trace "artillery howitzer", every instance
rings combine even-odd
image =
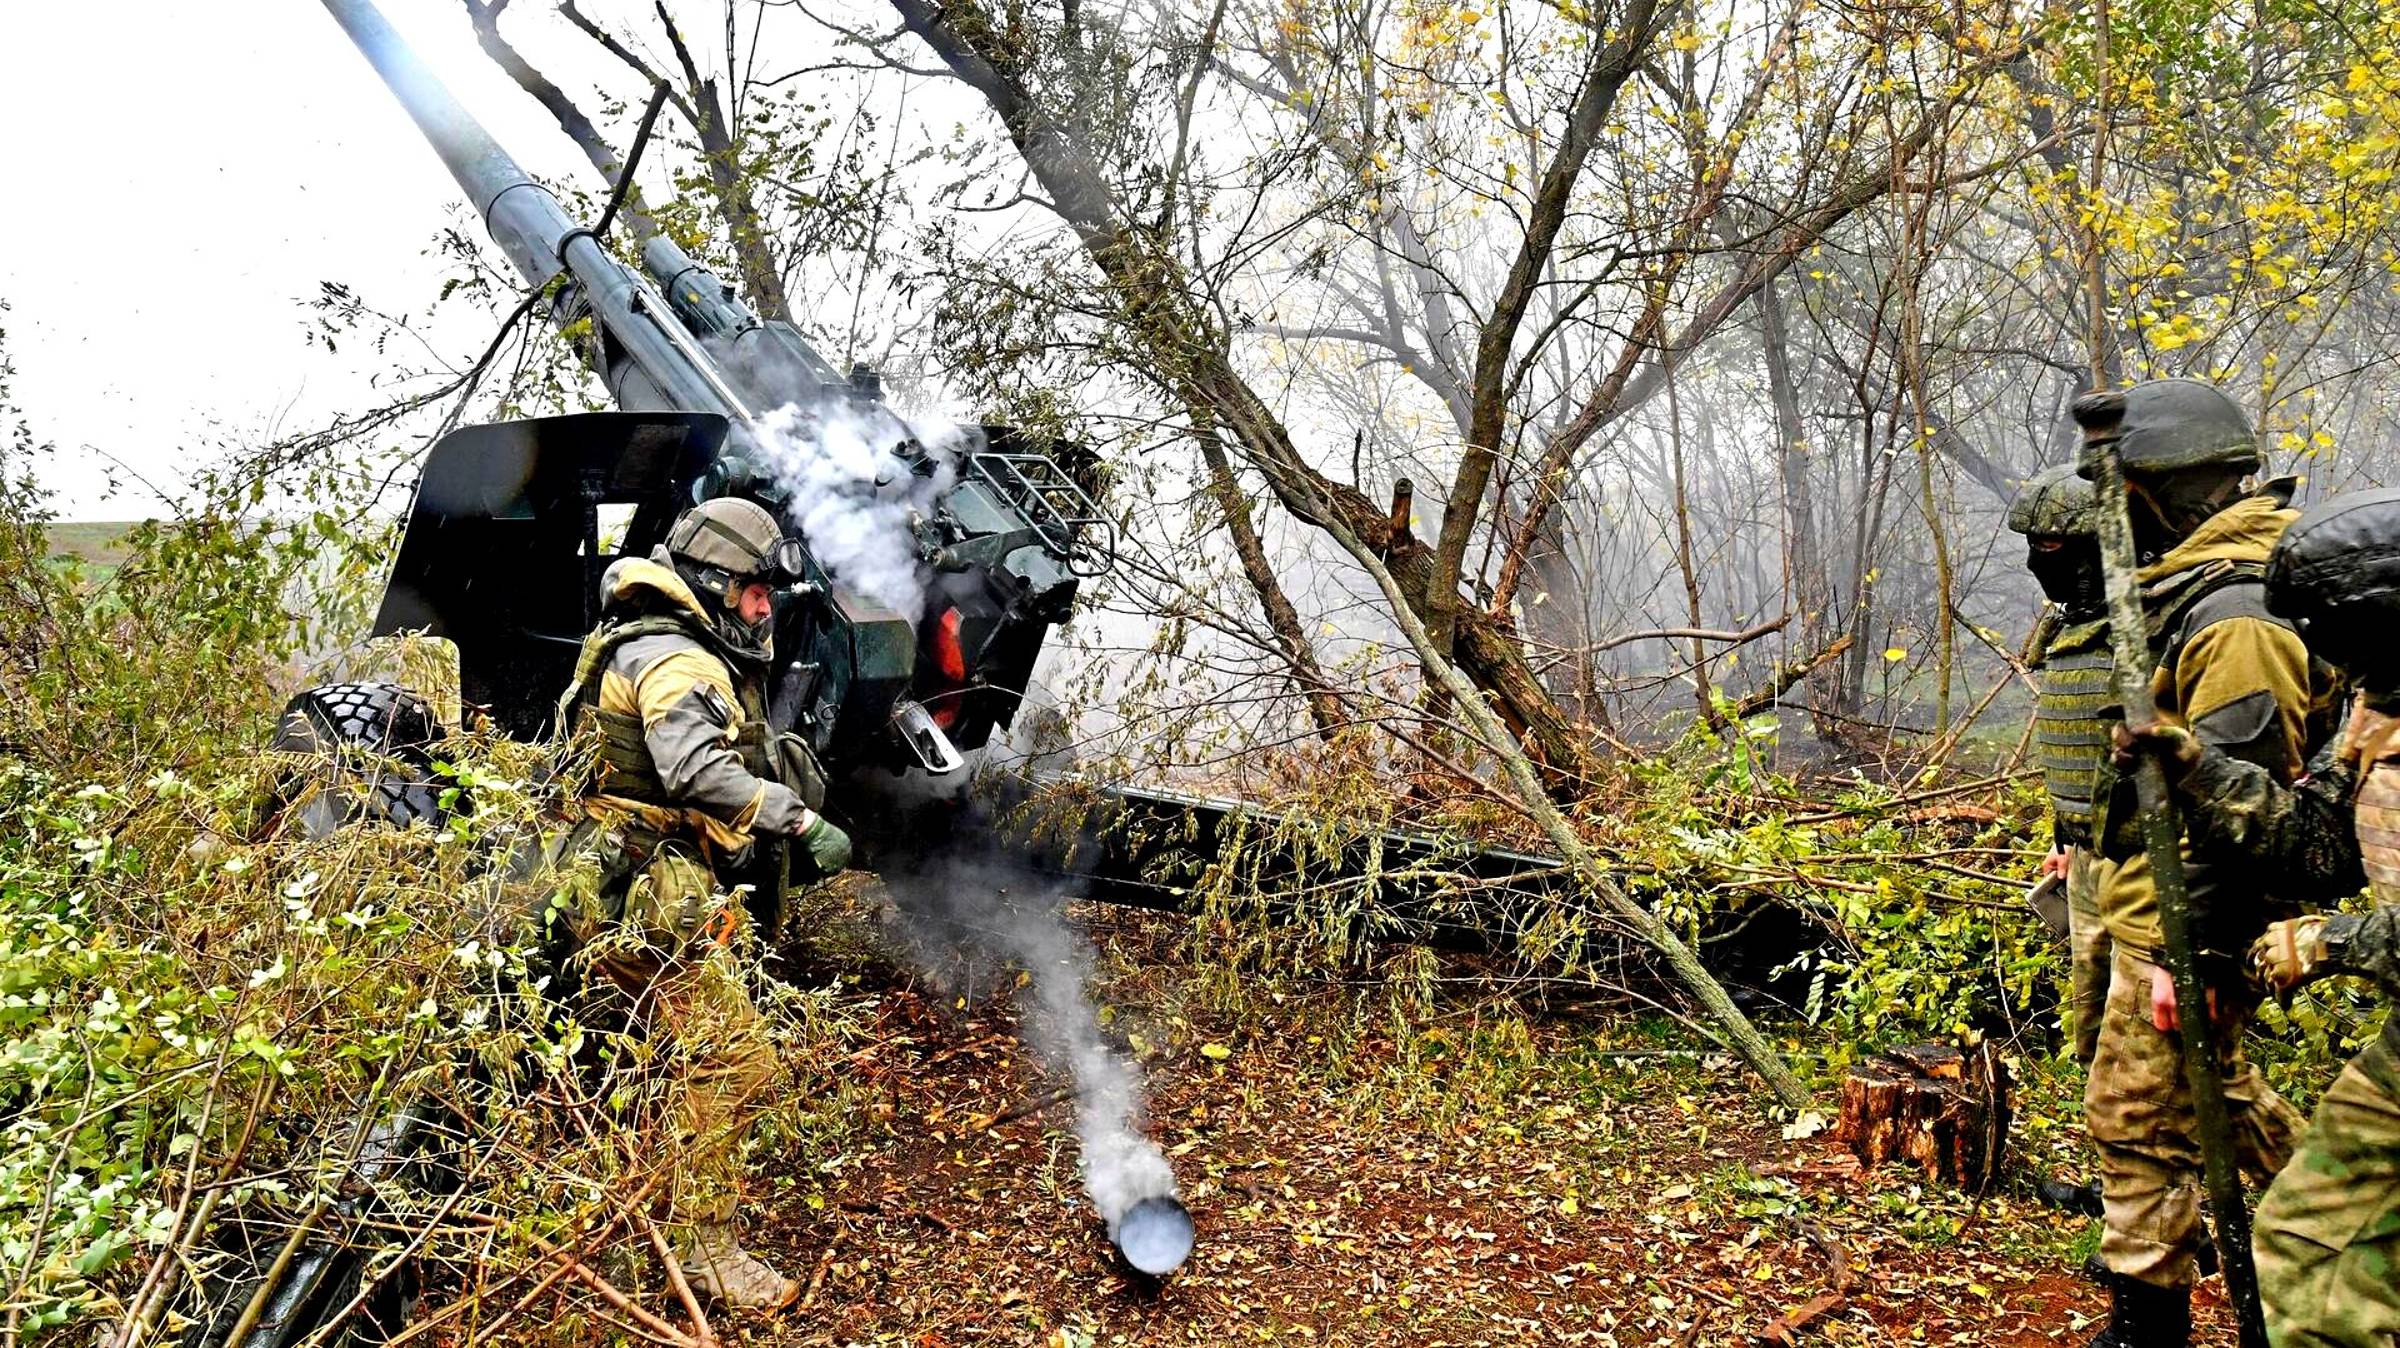
[[[1110,564],[1114,534],[1089,495],[1049,456],[1005,426],[966,427],[957,444],[928,447],[884,402],[880,380],[862,365],[841,375],[787,322],[761,319],[718,277],[665,236],[645,240],[639,268],[626,264],[516,163],[420,63],[369,0],[324,2],[426,136],[520,278],[579,349],[620,410],[471,425],[446,434],[427,452],[372,631],[378,636],[425,632],[456,649],[456,693],[512,738],[546,737],[584,637],[600,619],[602,575],[616,558],[649,554],[684,507],[718,496],[744,496],[772,510],[801,543],[800,582],[776,595],[770,723],[804,741],[833,782],[906,771],[953,776],[1015,716],[1050,628],[1069,615],[1081,581]],[[316,763],[302,775],[345,788],[304,799],[293,823],[318,832],[362,818],[405,824],[443,812],[430,750],[451,730],[431,717],[426,689],[352,682],[307,690],[292,699],[278,743]],[[366,1291],[368,1253],[333,1235],[229,1254],[203,1289],[200,1342],[271,1348],[386,1337],[409,1310],[405,1274]],[[868,445],[881,477],[833,487],[908,507],[905,527],[926,598],[921,612],[901,612],[863,592],[798,529],[810,503],[787,461],[791,440],[838,432]],[[369,1215],[379,1185],[447,1183],[448,1111],[420,1098],[375,1123],[325,1208],[338,1221]],[[908,833],[885,819],[848,818],[867,861]]]
[[[804,435],[838,421],[923,482],[859,484],[861,491],[908,489],[928,507],[911,522],[917,554],[932,577],[924,614],[900,614],[859,593],[808,550],[804,584],[779,597],[776,621],[775,719],[807,740],[833,777],[876,766],[950,773],[1013,717],[1049,628],[1069,614],[1080,579],[1106,568],[1114,539],[1093,501],[1056,463],[1003,426],[980,427],[953,460],[927,448],[883,402],[879,380],[862,366],[842,377],[785,321],[762,321],[718,278],[663,235],[646,241],[641,270],[622,263],[486,133],[425,69],[367,0],[325,3],[418,124],[525,283],[537,291],[558,281],[550,312],[563,331],[588,333],[584,355],[622,410],[468,426],[443,437],[428,453],[374,631],[425,631],[456,644],[462,694],[514,737],[544,734],[582,638],[598,619],[600,576],[614,557],[647,554],[682,508],[711,496],[744,495],[790,519],[794,501],[760,421],[786,407]]]

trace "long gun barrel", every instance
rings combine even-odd
[[[600,584],[613,555],[641,555],[662,541],[675,512],[709,497],[743,496],[777,513],[808,552],[808,590],[791,592],[776,614],[776,728],[800,735],[827,765],[843,770],[871,764],[950,772],[1014,717],[1049,629],[1068,615],[1081,579],[1104,569],[1114,532],[1079,484],[1007,427],[963,428],[956,443],[929,448],[883,400],[879,378],[863,364],[839,373],[780,312],[761,313],[669,238],[647,238],[640,262],[622,261],[595,229],[583,226],[459,103],[368,0],[322,1],[407,111],[534,295],[551,291],[551,316],[607,385],[620,412],[522,419],[453,431],[430,450],[376,630],[427,630],[458,643],[462,688],[517,735],[542,734],[554,708],[545,694],[564,683],[576,644],[601,616]],[[805,530],[809,516],[852,518],[871,500],[888,520],[890,553],[909,555],[923,585],[867,596]],[[874,480],[822,481],[804,471],[830,440],[872,450]],[[630,506],[632,515],[605,537],[601,509]]]
[[[485,222],[493,238],[531,288],[548,284],[562,267],[570,273],[599,330],[601,372],[622,409],[718,413],[739,422],[752,421],[752,411],[645,278],[612,258],[592,231],[577,224],[551,192],[534,180],[438,81],[369,0],[323,0],[326,7],[411,116]],[[558,309],[561,325],[574,321],[579,305]]]

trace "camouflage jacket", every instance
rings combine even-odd
[[[2281,876],[2280,893],[2319,905],[2336,903],[2368,886],[2371,869],[2355,808],[2366,774],[2400,774],[2400,763],[2370,748],[2367,756],[2380,760],[2362,764],[2361,729],[2379,718],[2361,703],[2349,732],[2332,740],[2311,760],[2306,775],[2287,788],[2265,769],[2207,745],[2195,767],[2175,784],[2194,848],[2223,856],[2241,856],[2274,869]],[[2341,913],[2330,916],[2326,930],[2330,956],[2321,971],[2371,978],[2390,992],[2400,993],[2400,895],[2377,878],[2377,905],[2366,914]]]
[[[2270,770],[2204,742],[2199,763],[2175,784],[2191,849],[2202,857],[2271,871],[2278,876],[2278,895],[2295,902],[2324,905],[2356,893],[2366,884],[2352,812],[2359,772],[2338,738],[2321,747],[2297,782],[2285,787]]]

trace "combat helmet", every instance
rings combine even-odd
[[[2395,649],[2390,635],[2400,620],[2400,489],[2379,489],[2345,494],[2310,509],[2284,532],[2270,555],[2265,582],[2267,607],[2298,629],[2313,654],[2340,666],[2371,692],[2400,692],[2400,650]]]
[[[773,515],[753,501],[728,497],[707,500],[685,511],[670,527],[664,547],[674,568],[706,608],[719,637],[739,655],[765,660],[771,651],[772,615],[755,624],[742,622],[738,612],[739,592],[750,583],[784,584],[799,577],[798,540],[786,538]]]
[[[2039,470],[2027,480],[2012,501],[2007,514],[2007,526],[2012,532],[2030,537],[2084,538],[2096,536],[2095,501],[2094,489],[2069,465],[2053,465]]]
[[[2026,564],[2047,598],[2061,606],[2074,622],[2096,618],[2106,602],[2098,546],[2094,488],[2067,465],[2058,465],[2041,469],[2028,479],[2010,505],[2006,526],[2028,539]]]
[[[2253,428],[2238,404],[2218,387],[2189,377],[2142,381],[2123,390],[2124,412],[2117,444],[2118,457],[2129,475],[2152,476],[2199,468],[2234,470],[2236,476],[2256,470],[2261,461]],[[2079,452],[2077,470],[2087,480],[2095,475],[2099,462],[2088,445]]]

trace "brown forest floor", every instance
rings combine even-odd
[[[1154,1136],[1172,1155],[1201,1236],[1191,1263],[1159,1286],[1121,1269],[1079,1191],[1068,1107],[1055,1104],[979,1129],[982,1119],[1042,1099],[1053,1083],[1020,1051],[1003,1008],[964,1008],[905,982],[860,992],[865,1015],[848,1114],[866,1119],[807,1172],[765,1182],[747,1206],[755,1246],[809,1284],[802,1307],[777,1321],[721,1324],[723,1336],[756,1344],[1423,1344],[2083,1344],[2105,1298],[2076,1274],[2092,1224],[2034,1205],[2017,1184],[1978,1203],[1896,1169],[1870,1174],[1822,1138],[1791,1139],[1728,1060],[1686,1050],[1654,1021],[1566,1008],[1517,1016],[1480,1003],[1400,1023],[1286,994],[1238,1017],[1201,1015],[1174,993],[1167,962],[1109,982],[1115,1024],[1147,1049]],[[2077,1138],[2033,1107],[2017,1138],[2044,1166],[2072,1165]],[[1097,915],[1118,950],[1164,939],[1136,915]],[[2213,1287],[2203,1293],[2203,1343],[2231,1342]],[[2068,1088],[2037,1064],[2027,1098]],[[1776,1319],[1815,1304],[1801,1329],[1776,1338]]]

